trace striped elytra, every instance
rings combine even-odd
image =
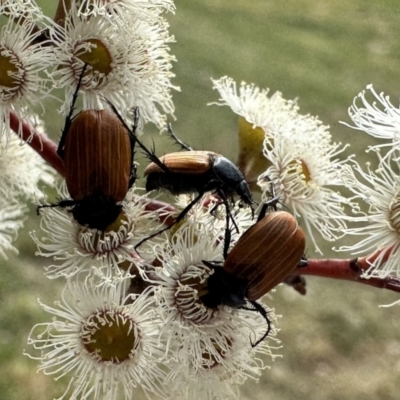
[[[246,297],[251,301],[257,300],[285,279],[297,266],[300,262],[305,250],[305,236],[303,231],[299,226],[294,216],[287,212],[277,211],[268,214],[244,233],[229,253],[224,264],[224,269],[235,276],[248,282],[246,290]]]
[[[175,152],[164,155],[158,160],[174,173],[193,174],[201,174],[210,170],[213,164],[213,158],[220,156],[215,153],[207,151],[183,151],[181,152]],[[147,166],[144,172],[145,177],[158,172],[162,173],[163,171],[158,165],[153,162]]]
[[[116,115],[107,110],[88,110],[80,112],[73,120],[66,135],[64,149],[65,177],[69,193],[73,200],[81,200],[96,193],[110,198],[117,202],[124,199],[129,188],[129,183],[132,165],[132,150],[128,132],[122,125]]]

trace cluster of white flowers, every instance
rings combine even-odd
[[[358,255],[371,255],[366,259],[370,267],[365,273],[365,277],[374,277],[385,278],[391,275],[400,276],[400,115],[400,108],[393,105],[390,101],[389,97],[375,91],[372,85],[368,85],[366,91],[362,91],[355,99],[349,110],[349,115],[354,125],[345,124],[379,139],[388,141],[368,148],[368,152],[377,156],[368,163],[364,171],[355,160],[343,169],[343,175],[344,185],[354,193],[354,200],[358,200],[368,206],[368,213],[358,212],[359,216],[353,217],[353,221],[358,223],[357,228],[349,227],[343,232],[347,235],[354,235],[363,239],[351,246],[342,246],[338,250]],[[367,97],[373,98],[372,102],[367,101]],[[387,150],[383,156],[382,150]],[[378,166],[372,170],[374,164]],[[362,105],[358,106],[360,100]]]
[[[332,188],[342,186],[341,168],[349,159],[340,160],[335,157],[345,149],[339,144],[333,143],[327,126],[325,126],[315,117],[299,114],[296,102],[284,100],[278,91],[268,98],[268,90],[261,90],[253,85],[242,83],[239,89],[232,79],[224,77],[219,80],[213,80],[214,88],[218,90],[222,100],[217,105],[228,105],[239,117],[239,136],[247,137],[246,142],[253,143],[259,148],[267,162],[263,172],[257,175],[258,183],[262,190],[264,200],[270,196],[270,183],[273,182],[277,194],[281,200],[303,223],[317,250],[320,251],[314,234],[315,230],[326,240],[334,240],[343,235],[346,217],[344,206],[349,201]],[[254,161],[246,159],[249,170],[245,172],[247,180],[253,179],[251,171]]]
[[[66,283],[61,300],[52,307],[40,304],[51,316],[51,322],[35,325],[28,340],[38,353],[26,353],[40,362],[39,370],[57,378],[68,375],[70,383],[61,398],[104,400],[131,399],[136,388],[158,398],[219,400],[237,398],[240,386],[249,378],[257,380],[266,366],[261,356],[276,357],[275,352],[279,347],[275,312],[260,304],[267,317],[251,307],[207,306],[202,299],[209,292],[208,279],[217,272],[211,265],[224,265],[224,255],[255,222],[252,209],[236,204],[228,211],[237,229],[228,230],[226,210],[211,196],[205,196],[192,207],[182,221],[170,230],[146,240],[153,233],[161,230],[166,219],[175,217],[194,200],[190,195],[175,198],[174,213],[169,206],[153,208],[155,203],[140,187],[133,186],[122,201],[119,218],[103,232],[77,223],[69,209],[41,208],[40,233],[34,230],[31,235],[38,248],[37,254],[52,261],[44,268],[48,279],[64,279]],[[59,7],[57,22],[45,17],[33,0],[4,0],[0,6],[0,14],[8,17],[0,35],[0,174],[0,256],[6,257],[22,221],[27,201],[38,203],[44,196],[38,182],[54,187],[54,174],[49,166],[11,130],[23,137],[23,125],[12,126],[10,115],[27,120],[35,132],[44,135],[40,120],[32,112],[56,88],[63,88],[64,97],[59,111],[68,115],[79,80],[84,110],[106,108],[105,98],[126,118],[138,106],[143,123],[150,122],[160,128],[165,127],[167,115],[173,115],[171,62],[174,58],[169,52],[168,43],[173,41],[163,14],[174,11],[173,0],[69,1]],[[276,193],[280,200],[300,221],[318,252],[320,237],[331,242],[344,235],[367,235],[355,246],[342,247],[338,250],[363,254],[380,250],[370,261],[371,267],[364,275],[383,277],[400,271],[400,153],[400,110],[370,88],[379,103],[370,105],[362,92],[363,108],[358,108],[355,101],[349,112],[356,128],[390,142],[386,156],[380,156],[381,145],[373,148],[378,157],[379,169],[364,172],[352,158],[343,156],[345,146],[333,142],[328,129],[318,118],[300,114],[296,101],[285,100],[279,92],[268,97],[268,91],[242,83],[239,89],[232,79],[225,77],[212,81],[221,98],[218,105],[228,105],[239,116],[240,166],[247,181],[261,187],[263,203]],[[369,215],[347,216],[345,208],[359,214],[358,199],[370,205]],[[350,189],[355,195],[350,199],[339,193],[341,186]],[[58,190],[60,199],[69,199],[63,184]],[[268,337],[256,346],[252,346],[268,329]],[[352,222],[365,224],[356,228],[347,227]]]
[[[37,254],[51,261],[44,268],[48,279],[61,279],[66,282],[61,300],[50,306],[40,303],[44,310],[51,315],[51,322],[38,324],[33,328],[28,340],[35,350],[25,353],[40,362],[39,370],[56,378],[68,375],[71,381],[61,398],[130,399],[136,387],[158,398],[188,398],[225,399],[238,394],[240,385],[249,378],[257,379],[266,367],[260,356],[265,354],[273,360],[275,349],[280,347],[276,337],[276,315],[264,306],[269,321],[252,307],[234,308],[222,305],[207,308],[200,299],[207,290],[207,280],[214,272],[204,261],[223,263],[227,217],[217,200],[206,196],[191,208],[183,221],[168,232],[141,243],[150,233],[160,231],[164,219],[174,217],[168,207],[151,210],[155,202],[134,185],[121,203],[121,216],[104,231],[80,225],[69,208],[45,207],[40,210],[40,229],[30,233],[38,248]],[[4,163],[3,187],[13,194],[24,195],[36,204],[42,200],[44,194],[37,188],[38,180],[54,187],[53,174],[31,147],[18,145],[22,141],[11,129],[24,136],[22,124],[15,129],[7,118],[11,111],[20,120],[28,120],[34,131],[43,134],[40,124],[24,109],[36,106],[55,88],[64,88],[64,100],[59,110],[68,116],[79,80],[84,109],[104,109],[106,98],[126,119],[134,106],[139,106],[142,122],[151,122],[160,127],[165,126],[166,114],[174,113],[171,98],[171,57],[166,44],[172,40],[163,13],[174,10],[173,1],[102,1],[65,3],[56,23],[44,16],[33,1],[3,2],[0,13],[11,16],[2,36],[6,36],[0,56],[8,69],[2,77],[3,151],[0,163]],[[22,211],[9,198],[0,210],[3,223],[0,237],[1,255],[9,248],[21,221]],[[231,247],[254,222],[252,211],[237,204],[229,211],[238,229],[232,230],[229,240]],[[193,199],[190,195],[175,198],[175,212],[184,209]],[[63,183],[57,190],[59,199],[70,198]],[[268,329],[269,335],[262,343],[252,346]],[[26,153],[37,157],[31,160]]]

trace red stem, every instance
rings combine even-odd
[[[20,119],[12,110],[10,113],[10,126],[13,131],[17,133],[21,132],[21,138],[28,144],[61,175],[64,176],[64,162],[57,154],[57,145],[43,133],[36,131],[26,122]]]
[[[346,280],[359,283],[373,287],[387,289],[395,292],[400,293],[400,279],[393,276],[388,276],[384,278],[375,277],[367,278],[362,277],[362,275],[369,267],[367,260],[371,262],[378,254],[379,252],[373,253],[373,255],[356,259],[315,259],[308,260],[308,266],[297,268],[293,275],[310,275],[334,279]],[[391,252],[385,249],[387,256]]]

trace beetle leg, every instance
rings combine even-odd
[[[136,132],[138,124],[134,125],[134,130],[129,127],[124,120],[119,112],[109,99],[104,98],[103,100],[109,105],[111,109],[118,118],[122,124],[127,130],[134,139],[135,141],[143,151],[148,158],[158,166],[165,172],[170,172],[167,166],[155,155],[154,151],[148,150],[138,138]],[[135,112],[134,119],[136,116],[139,112],[138,107],[136,107]]]
[[[268,318],[268,314],[264,307],[255,301],[250,301],[250,302],[254,308],[250,308],[243,306],[238,307],[238,308],[250,311],[253,311],[258,312],[263,316],[267,323],[267,330],[265,334],[259,339],[254,343],[251,343],[251,346],[254,348],[266,338],[270,332],[272,327],[270,319]]]
[[[237,232],[238,233],[239,233],[239,229],[234,218],[231,213],[229,208],[229,204],[225,194],[221,189],[217,189],[217,193],[221,199],[223,204],[224,204],[226,211],[226,230],[230,229],[229,228],[229,220],[230,218]]]
[[[276,206],[279,202],[281,205],[279,196],[276,195],[275,188],[274,184],[269,177],[266,177],[270,183],[270,187],[271,199],[264,203],[257,219],[257,222],[261,221],[265,216],[267,212],[268,209],[271,208],[275,211],[277,211],[277,206]]]
[[[135,107],[133,111],[133,123],[132,130],[128,130],[128,134],[130,142],[132,152],[131,155],[131,166],[132,164],[131,172],[129,180],[129,184],[128,187],[131,188],[137,178],[137,169],[136,165],[134,161],[136,138],[136,131],[139,124],[139,118],[140,114],[139,111],[139,107]]]
[[[38,206],[36,210],[38,216],[39,214],[40,216],[40,209],[45,208],[51,208],[60,207],[62,208],[67,207],[71,207],[77,204],[77,201],[73,200],[60,200],[59,202],[52,204],[47,204]]]
[[[224,241],[224,245],[223,254],[224,260],[226,260],[231,241],[231,229],[228,227],[226,227],[225,232]],[[228,219],[227,224],[229,224],[229,220]]]
[[[80,74],[77,85],[72,97],[72,100],[69,112],[65,120],[64,128],[63,128],[59,144],[57,151],[58,156],[63,159],[64,153],[64,148],[66,137],[71,125],[73,119],[73,115],[80,87],[81,86],[84,74],[88,65],[89,64],[85,63]]]
[[[147,237],[143,239],[137,244],[135,245],[134,250],[137,251],[136,249],[141,246],[144,242],[168,230],[172,228],[172,227],[180,222],[190,210],[201,198],[204,194],[205,193],[201,193],[185,207],[176,218],[174,222],[170,225],[164,228],[159,231],[154,233]]]
[[[168,133],[177,144],[181,146],[182,149],[190,151],[193,151],[193,149],[178,138],[172,130],[172,127],[170,123],[168,123],[167,126],[167,131]]]

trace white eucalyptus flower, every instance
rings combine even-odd
[[[154,249],[157,255],[159,267],[155,267],[147,279],[154,285],[155,296],[162,323],[161,336],[167,343],[168,357],[174,359],[183,367],[182,374],[185,370],[185,366],[192,371],[210,369],[216,360],[222,361],[220,351],[225,352],[237,343],[237,336],[241,336],[239,348],[243,349],[243,334],[246,338],[246,348],[250,351],[251,343],[255,343],[258,338],[251,321],[257,320],[257,324],[264,326],[263,335],[268,330],[268,324],[255,310],[250,312],[221,305],[214,308],[206,307],[200,298],[208,292],[207,280],[214,271],[205,265],[203,260],[216,262],[222,261],[223,245],[223,230],[217,236],[214,231],[206,228],[201,229],[194,224],[186,223],[177,230],[169,243]],[[276,317],[270,309],[267,314],[272,325]],[[268,337],[276,335],[273,325]]]
[[[41,104],[43,99],[48,96],[49,90],[47,84],[51,81],[42,73],[54,64],[54,53],[51,46],[45,46],[41,43],[36,43],[36,39],[43,33],[46,28],[52,29],[50,23],[42,14],[39,8],[32,2],[22,2],[8,0],[0,3],[0,15],[8,17],[7,23],[1,28],[0,37],[0,127],[1,136],[5,136],[6,144],[10,135],[10,111],[15,112],[20,119],[25,118],[29,110]],[[43,28],[38,28],[42,22],[49,25]],[[20,124],[19,129],[23,129]]]
[[[124,19],[129,19],[132,15],[143,20],[151,23],[156,21],[161,13],[165,11],[175,12],[175,6],[172,0],[95,0],[91,0],[90,3],[82,2],[79,6],[78,11],[80,15],[86,16],[111,14],[113,20]]]
[[[176,350],[181,353],[188,351],[187,347],[197,346],[198,359],[182,361],[184,357],[178,356],[180,363],[172,367],[166,381],[175,399],[229,400],[238,399],[240,386],[248,379],[258,380],[263,372],[269,367],[262,360],[270,356],[272,360],[280,356],[273,353],[280,348],[278,340],[269,336],[268,341],[264,341],[254,348],[250,347],[248,339],[250,335],[262,336],[264,327],[260,319],[255,318],[253,313],[248,312],[247,318],[242,316],[242,324],[231,331],[229,336],[221,336],[218,343],[213,341],[216,335],[210,332],[212,345],[206,345],[202,342],[188,340],[185,347]],[[275,340],[275,345],[270,347],[271,340]]]
[[[213,231],[217,236],[223,234],[227,226],[226,213],[226,209],[223,203],[216,197],[206,194],[196,203],[192,207],[178,227],[183,224],[193,224],[200,230]],[[230,247],[235,243],[240,236],[255,222],[250,207],[243,207],[238,203],[233,205],[229,210],[232,218],[229,219],[229,227],[231,231],[231,238]],[[194,199],[195,195],[181,195],[176,197],[174,205],[176,210],[174,214],[175,219]],[[176,228],[171,228],[171,234],[175,232]],[[237,230],[232,221],[233,218],[238,229]]]
[[[382,92],[378,94],[370,83],[367,88],[355,97],[353,103],[349,108],[349,115],[355,126],[345,123],[344,124],[354,129],[360,130],[378,139],[391,140],[386,144],[382,144],[372,147],[378,147],[393,146],[392,150],[400,150],[400,108],[393,105],[390,101],[390,96],[385,96]],[[373,101],[368,100],[372,97]],[[361,101],[361,105],[357,104]]]
[[[260,127],[268,132],[272,132],[287,118],[289,114],[297,113],[298,107],[295,100],[285,100],[282,96],[282,92],[276,92],[268,97],[269,93],[269,89],[260,89],[253,84],[248,84],[241,82],[239,90],[235,81],[231,78],[225,76],[217,80],[212,80],[214,89],[218,90],[221,97],[219,101],[210,104],[230,107],[234,113],[245,119],[253,128]]]
[[[12,133],[7,140],[0,141],[0,173],[1,181],[0,186],[8,195],[8,197],[13,197],[22,196],[33,201],[45,197],[38,183],[43,183],[49,186],[54,186],[55,178],[55,171],[44,161],[42,157],[28,145],[26,145],[16,134]],[[42,123],[37,115],[32,115],[26,118],[33,128],[43,134]],[[4,133],[5,128],[3,128],[3,135]]]
[[[280,199],[296,216],[301,218],[316,248],[320,252],[315,235],[316,230],[327,240],[334,240],[342,236],[346,218],[343,207],[349,201],[330,187],[342,185],[340,171],[342,166],[349,159],[339,160],[338,157],[346,147],[333,142],[327,126],[324,126],[318,118],[298,113],[299,109],[295,101],[286,101],[278,91],[268,98],[268,90],[261,90],[255,86],[242,83],[239,89],[232,79],[225,77],[213,82],[221,97],[221,102],[216,104],[230,106],[233,112],[239,115],[239,131],[240,149],[239,164],[249,182],[257,181],[263,192],[263,200],[268,201],[271,195],[271,181]]]
[[[162,354],[159,343],[159,323],[152,310],[152,298],[148,292],[139,296],[125,295],[130,279],[119,280],[111,284],[97,285],[93,278],[86,278],[85,282],[68,281],[60,302],[56,302],[54,308],[40,303],[42,308],[53,317],[50,323],[37,324],[31,331],[28,343],[41,352],[38,356],[26,354],[41,363],[38,369],[48,375],[53,375],[57,378],[67,375],[71,377],[70,384],[61,399],[71,399],[116,400],[120,394],[125,399],[132,399],[134,388],[139,387],[147,393],[155,393],[159,398],[163,398],[162,382],[165,376],[165,369],[160,368],[157,361]]]
[[[75,2],[65,20],[65,27],[54,31],[52,38],[57,47],[56,54],[59,66],[53,75],[57,85],[65,89],[65,99],[62,111],[67,114],[84,63],[89,64],[81,86],[84,109],[104,109],[104,97],[112,102],[125,117],[133,107],[139,106],[141,115],[145,122],[150,121],[161,127],[165,126],[166,116],[162,113],[173,114],[174,108],[170,91],[173,87],[170,80],[173,76],[171,69],[171,62],[175,58],[170,55],[167,43],[174,39],[168,34],[168,25],[161,17],[151,24],[138,18],[135,14],[131,14],[129,19],[112,19],[112,14],[84,16],[78,13]]]
[[[354,235],[363,239],[351,246],[342,246],[337,250],[349,252],[356,255],[371,256],[369,260],[370,268],[365,272],[365,276],[375,276],[384,278],[392,274],[400,276],[400,159],[392,157],[394,153],[389,152],[388,156],[383,158],[378,149],[374,149],[379,161],[379,168],[373,171],[368,163],[366,172],[356,163],[352,167],[348,166],[342,170],[344,185],[354,193],[354,198],[361,200],[369,206],[368,213],[351,219],[355,222],[361,223],[358,227],[348,228],[343,232],[347,235]]]
[[[94,267],[106,276],[112,273],[123,273],[129,269],[132,263],[138,262],[140,258],[134,249],[135,245],[154,231],[161,228],[160,217],[162,217],[162,211],[157,213],[146,210],[146,206],[150,200],[145,197],[137,195],[135,190],[131,190],[127,195],[123,203],[122,215],[104,232],[80,226],[68,211],[54,208],[42,208],[41,229],[45,236],[39,236],[34,230],[31,235],[38,247],[37,254],[46,257],[52,257],[54,261],[52,265],[45,267],[46,275],[51,279],[62,277],[70,278],[82,271],[88,271]],[[140,256],[146,258],[150,261],[154,258],[152,246],[163,239],[155,237],[152,241],[145,241],[140,248]],[[67,198],[66,190],[60,192],[60,198]]]
[[[340,160],[335,157],[343,151],[339,144],[331,143],[328,137],[324,136],[327,132],[311,118],[309,126],[305,120],[303,125],[294,121],[288,122],[288,130],[277,136],[272,140],[266,138],[264,145],[264,155],[271,163],[270,167],[259,177],[258,184],[262,188],[264,201],[268,201],[271,195],[270,190],[272,181],[275,190],[281,201],[300,219],[300,223],[307,231],[310,236],[317,251],[321,252],[318,246],[315,232],[319,233],[326,240],[332,241],[342,236],[346,225],[346,215],[343,206],[350,201],[331,188],[332,185],[338,185],[342,183],[341,172],[342,166],[347,160]]]
[[[8,259],[7,253],[12,252],[17,254],[18,250],[11,243],[16,239],[18,231],[23,225],[24,217],[27,210],[25,206],[15,201],[10,201],[6,195],[0,191],[0,256],[4,259]]]

